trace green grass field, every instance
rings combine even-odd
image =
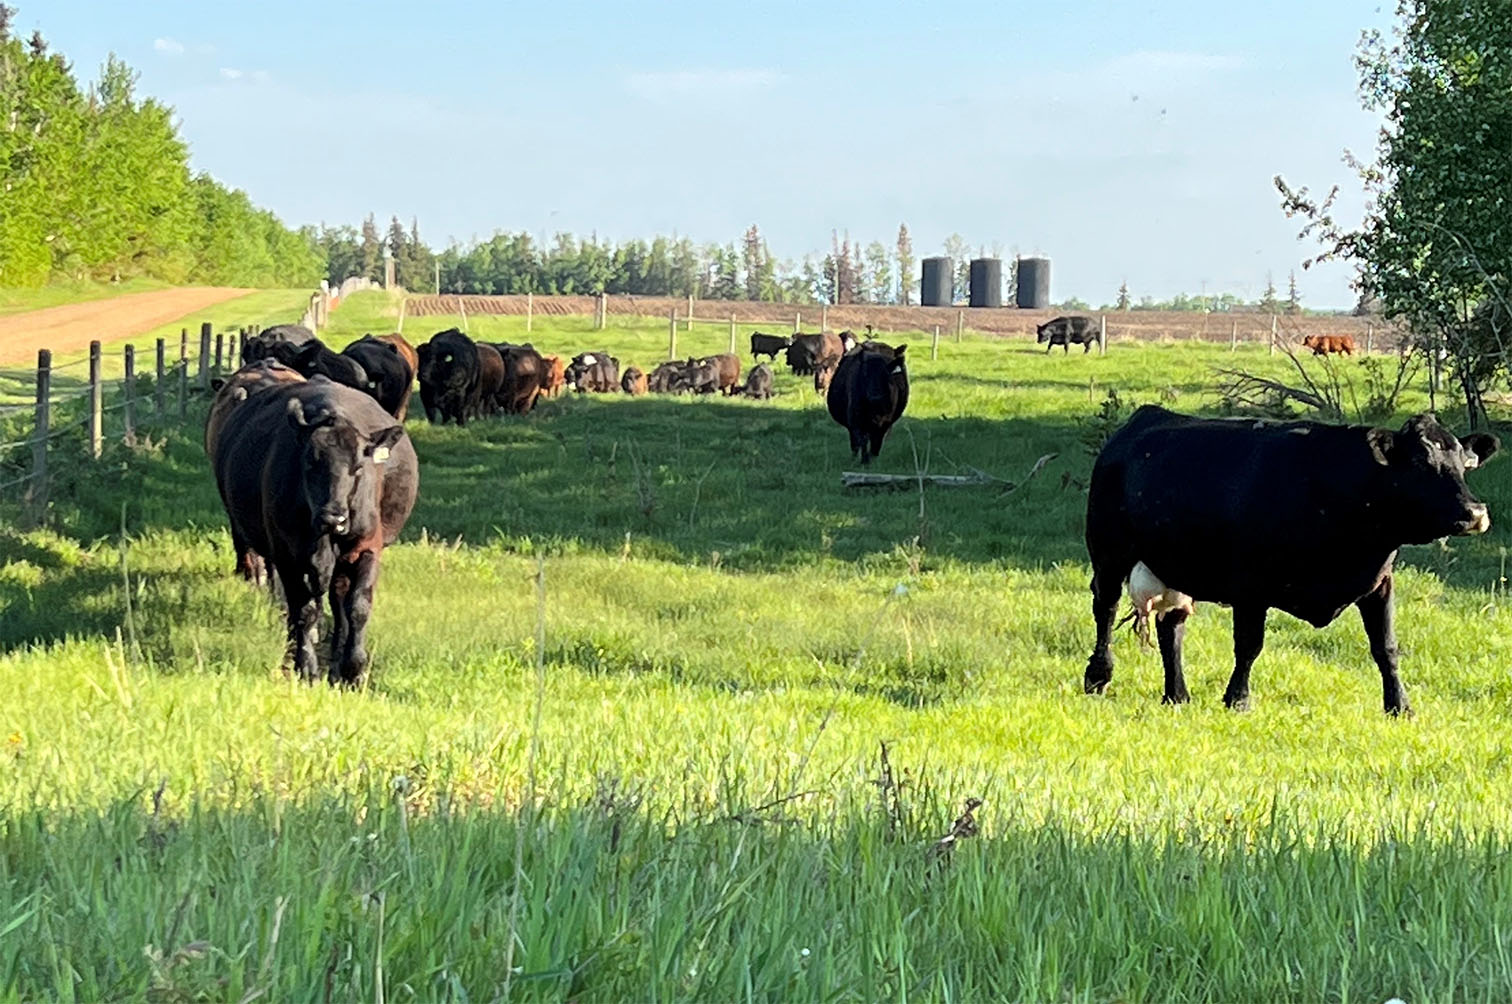
[[[778,400],[567,398],[543,403],[533,416],[444,429],[409,423],[421,464],[421,500],[402,542],[388,552],[370,634],[374,676],[362,693],[301,685],[281,675],[282,619],[268,599],[230,576],[231,548],[196,426],[121,449],[59,489],[54,530],[0,532],[0,999],[1063,1000],[1505,1000],[1512,985],[1511,610],[1501,582],[1512,511],[1512,463],[1500,457],[1470,479],[1496,521],[1487,536],[1405,551],[1398,595],[1403,674],[1418,717],[1388,720],[1357,617],[1318,631],[1275,613],[1247,714],[1221,708],[1232,643],[1226,610],[1201,605],[1186,638],[1192,706],[1161,707],[1159,657],[1125,633],[1109,697],[1084,697],[1079,682],[1092,637],[1081,525],[1098,411],[1109,388],[1125,401],[1212,411],[1215,366],[1284,373],[1285,359],[1209,345],[1113,345],[1105,358],[969,337],[930,360],[927,338],[909,337],[913,400],[876,466],[894,474],[976,468],[1017,483],[1043,454],[1058,456],[1014,494],[983,487],[845,494],[846,440],[805,381],[780,372]],[[606,350],[647,368],[666,354],[666,321],[625,322],[595,333],[580,319],[538,319],[533,340],[544,351]],[[333,341],[393,329],[382,297],[358,295],[333,314]],[[523,318],[473,318],[474,337],[522,339]],[[680,334],[681,354],[723,350],[726,327]],[[980,833],[934,852],[969,797]],[[454,322],[430,317],[405,328],[419,339]]]

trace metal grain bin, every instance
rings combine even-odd
[[[1017,263],[1016,304],[1020,309],[1047,309],[1050,305],[1050,260],[1046,258],[1019,258]]]
[[[1003,289],[1001,260],[994,258],[980,258],[969,261],[969,305],[974,308],[983,307],[993,308],[1003,306],[1002,293]]]
[[[927,257],[922,260],[922,277],[920,293],[920,304],[924,306],[950,306],[953,301],[953,264],[950,257]]]

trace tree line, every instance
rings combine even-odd
[[[230,189],[206,174],[190,171],[188,151],[165,104],[136,94],[137,74],[112,54],[94,81],[82,87],[65,56],[51,50],[39,31],[24,40],[11,35],[16,10],[0,4],[0,263],[0,286],[29,287],[60,279],[114,280],[142,276],[166,281],[255,286],[302,286],[317,282],[325,269],[312,231],[294,232],[238,190]]]

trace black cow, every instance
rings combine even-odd
[[[344,348],[340,354],[355,361],[366,374],[366,385],[363,389],[378,401],[383,408],[402,422],[405,416],[415,374],[395,343],[368,334]]]
[[[333,616],[329,681],[358,683],[368,663],[365,636],[383,547],[396,538],[413,508],[418,486],[417,459],[403,428],[368,395],[318,377],[311,381],[279,385],[247,399],[235,412],[216,445],[214,468],[238,553],[247,550],[266,557],[281,582],[288,607],[287,625],[295,672],[309,680],[317,674],[316,650],[322,599],[328,595]]]
[[[670,361],[658,365],[648,377],[648,390],[652,393],[683,393],[691,390],[691,377],[686,363],[679,361]]]
[[[684,372],[688,390],[695,394],[714,394],[720,392],[722,384],[719,364],[712,357],[703,359],[688,359],[684,365]]]
[[[774,374],[770,366],[764,362],[752,368],[749,372],[742,392],[745,396],[761,400],[770,399],[774,394]]]
[[[307,377],[324,376],[336,382],[367,393],[369,381],[368,374],[357,361],[332,350],[317,338],[313,337],[301,343],[282,341],[272,343],[268,351],[270,357]]]
[[[1064,352],[1069,353],[1069,344],[1083,344],[1084,354],[1090,350],[1091,345],[1098,343],[1100,338],[1100,326],[1094,318],[1080,315],[1058,317],[1036,327],[1037,343],[1047,343],[1047,355],[1057,343],[1062,345]]]
[[[1382,680],[1385,711],[1395,714],[1410,711],[1398,674],[1398,652],[1394,633],[1393,564],[1399,547],[1488,529],[1489,511],[1467,488],[1463,473],[1485,462],[1500,447],[1495,437],[1478,433],[1458,440],[1431,415],[1416,416],[1398,431],[1317,423],[1194,418],[1145,405],[1102,448],[1091,477],[1085,536],[1091,560],[1096,643],[1084,674],[1084,690],[1101,693],[1113,675],[1109,642],[1126,580],[1141,620],[1153,615],[1165,673],[1164,702],[1188,702],[1181,655],[1184,626],[1196,599],[1233,607],[1235,666],[1223,700],[1231,709],[1247,706],[1250,670],[1263,645],[1267,611],[1277,607],[1319,628],[1331,623],[1349,605],[1357,606]]]
[[[449,419],[462,426],[479,411],[481,370],[475,343],[459,330],[454,328],[435,334],[428,343],[418,346],[420,387],[422,403],[429,421],[434,424],[445,424]]]
[[[567,387],[581,392],[606,393],[620,390],[618,360],[604,351],[579,354],[573,358],[566,371]]]
[[[864,464],[869,464],[872,457],[878,455],[887,432],[903,413],[908,403],[909,385],[904,356],[906,344],[892,348],[876,342],[843,356],[835,371],[827,392],[828,410],[835,421],[849,430],[852,453]]]
[[[757,358],[761,355],[768,355],[771,360],[775,362],[777,354],[787,349],[791,343],[791,339],[786,336],[776,336],[754,331],[750,337],[750,347],[753,358]]]
[[[248,339],[243,351],[242,364],[278,357],[273,352],[274,346],[281,344],[300,345],[313,339],[315,335],[310,329],[295,324],[273,325]]]

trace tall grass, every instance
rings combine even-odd
[[[372,629],[374,680],[359,694],[301,685],[282,676],[279,612],[235,579],[224,521],[193,430],[120,457],[114,475],[76,485],[63,527],[0,537],[0,930],[0,997],[84,999],[546,999],[1503,1000],[1512,981],[1507,740],[1512,615],[1498,586],[1512,492],[1502,459],[1470,478],[1497,521],[1486,537],[1407,551],[1399,591],[1403,671],[1419,717],[1387,720],[1359,622],[1349,617],[1320,632],[1275,613],[1248,715],[1221,709],[1232,643],[1227,612],[1202,606],[1187,635],[1193,706],[1161,708],[1158,657],[1124,636],[1111,697],[1085,698],[1079,678],[1092,639],[1080,512],[1104,395],[1210,410],[1211,370],[1234,359],[1223,346],[1112,346],[1107,356],[1048,357],[1026,345],[968,338],[930,363],[925,340],[911,346],[914,401],[877,462],[887,472],[974,467],[1017,482],[1043,454],[1058,457],[1013,495],[989,487],[845,495],[846,441],[802,380],[780,374],[777,401],[575,398],[544,403],[534,416],[445,429],[409,424],[421,461],[421,502],[402,543],[387,552]],[[665,353],[665,325],[550,319],[531,333],[543,350],[606,349],[643,366]],[[381,297],[355,297],[336,312],[333,342],[393,327]],[[970,797],[980,832],[934,852]],[[521,319],[471,319],[475,336],[522,339]],[[680,334],[684,352],[722,349],[726,330]],[[1275,366],[1263,351],[1239,351],[1244,366]]]

